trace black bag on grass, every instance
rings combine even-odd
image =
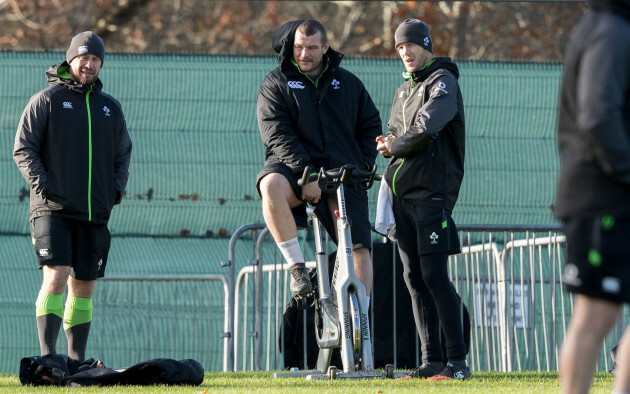
[[[189,359],[179,361],[163,358],[154,359],[138,363],[127,368],[113,369],[105,367],[101,361],[92,359],[84,361],[79,361],[64,354],[27,357],[21,360],[19,376],[22,385],[86,386],[137,385],[199,385],[203,382],[204,370],[200,363],[195,360]]]

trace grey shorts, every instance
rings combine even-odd
[[[48,215],[33,219],[30,224],[32,238],[35,255],[40,269],[44,266],[71,266],[71,275],[75,279],[87,281],[96,279],[104,276],[111,239],[107,225],[69,219]]]
[[[347,215],[350,226],[353,249],[365,247],[372,249],[372,243],[371,224],[369,220],[369,212],[367,192],[350,187],[344,187]],[[257,188],[260,196],[260,182],[263,177],[271,173],[278,173],[284,176],[290,183],[294,193],[300,200],[302,193],[301,187],[297,183],[302,174],[295,175],[289,167],[281,163],[265,163],[265,165],[259,173],[257,177]],[[315,208],[315,212],[320,222],[324,227],[335,243],[337,243],[337,238],[334,228],[334,220],[327,203],[325,199],[332,198],[336,198],[336,194],[331,195],[323,194],[323,198],[318,203]],[[308,225],[308,218],[306,212],[306,202],[292,209],[292,213],[297,226],[305,229]]]
[[[591,218],[571,218],[564,221],[564,230],[567,240],[567,258],[563,278],[568,291],[619,303],[630,303],[630,218],[615,218],[611,216],[599,216]]]

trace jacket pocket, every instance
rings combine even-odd
[[[443,159],[436,150],[436,146],[432,143],[422,150],[414,154],[403,159],[397,159],[401,162],[393,168],[389,169],[391,178],[390,185],[396,196],[410,200],[421,200],[437,198],[443,200],[446,195],[445,185],[446,183],[445,170],[446,166]]]

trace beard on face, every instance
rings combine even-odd
[[[75,81],[83,85],[88,85],[92,84],[97,80],[98,76],[98,74],[94,73],[88,75],[86,74],[81,74],[79,69],[79,74],[75,73],[70,67],[70,74]]]

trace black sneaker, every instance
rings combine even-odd
[[[294,297],[305,297],[309,295],[313,292],[312,284],[310,279],[309,270],[305,267],[295,267],[290,269],[291,276],[290,283],[290,289]]]
[[[427,379],[427,380],[431,381],[452,380],[464,380],[470,378],[472,374],[467,367],[463,368],[448,362],[446,366],[437,374]]]
[[[439,371],[432,368],[429,364],[425,363],[418,367],[408,375],[411,378],[419,378],[424,379],[429,378],[437,374]]]

